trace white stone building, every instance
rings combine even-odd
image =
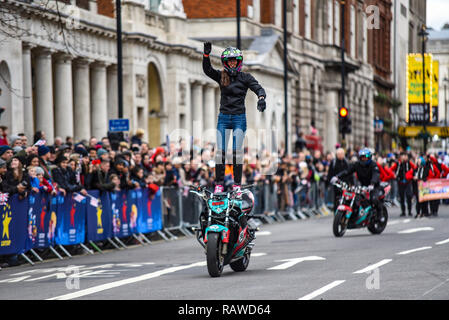
[[[96,1],[90,1],[87,9],[76,7],[77,1],[58,2],[60,16],[56,12],[56,1],[50,1],[51,7],[39,10],[39,1],[26,1],[0,0],[1,5],[14,7],[22,25],[29,32],[13,38],[0,31],[0,105],[6,108],[0,123],[9,127],[11,133],[25,132],[30,139],[36,130],[44,130],[51,144],[56,136],[64,138],[71,136],[78,140],[106,136],[109,119],[117,118],[117,58],[115,18],[99,14]],[[219,103],[219,89],[217,84],[203,74],[201,60],[204,39],[214,42],[212,61],[216,68],[220,67],[219,56],[224,47],[235,44],[236,18],[205,19],[187,19],[180,1],[126,1],[122,2],[124,117],[130,119],[131,135],[139,128],[145,129],[145,138],[152,147],[166,141],[166,135],[180,129],[197,138],[199,133],[215,127]],[[333,150],[338,140],[338,111],[340,90],[339,10],[338,1],[323,1],[311,11],[311,1],[305,1],[309,14],[303,36],[298,33],[298,15],[289,13],[290,29],[289,46],[288,137],[290,146],[295,140],[294,122],[299,121],[301,129],[307,133],[312,120],[323,138],[324,150]],[[252,73],[267,91],[267,111],[261,115],[256,108],[256,96],[250,91],[247,97],[248,129],[273,129],[281,146],[284,141],[284,106],[282,25],[280,1],[276,1],[275,24],[261,23],[262,10],[259,1],[253,1],[250,16],[242,18],[242,32],[246,70]],[[349,26],[351,49],[346,56],[347,66],[352,72],[348,75],[346,100],[351,107],[353,133],[348,136],[348,146],[373,146],[373,70],[367,62],[367,35],[363,31],[367,21],[363,5],[359,0],[350,13],[356,22]],[[249,140],[254,133],[249,132]]]

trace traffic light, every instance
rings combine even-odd
[[[352,127],[351,129],[352,122],[350,118],[348,109],[345,107],[340,107],[339,110],[339,132],[342,134],[350,134],[352,131]]]

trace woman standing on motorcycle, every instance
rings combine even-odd
[[[241,72],[243,61],[243,54],[239,49],[231,47],[226,48],[221,55],[223,70],[217,70],[212,67],[209,56],[213,45],[209,42],[204,43],[203,66],[204,73],[219,84],[221,93],[220,108],[220,113],[218,117],[217,130],[217,140],[215,178],[215,193],[224,191],[224,180],[226,151],[231,129],[233,132],[233,163],[234,183],[233,190],[237,195],[241,195],[240,188],[243,166],[243,144],[246,128],[245,98],[249,88],[259,97],[257,108],[261,112],[265,111],[266,106],[265,100],[266,96],[265,90],[250,73]]]

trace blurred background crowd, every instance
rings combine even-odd
[[[7,127],[0,127],[0,192],[11,194],[18,193],[22,198],[33,192],[47,192],[51,194],[73,192],[85,194],[87,190],[96,189],[102,191],[125,190],[137,188],[148,188],[154,193],[162,186],[180,188],[193,184],[214,188],[214,143],[199,145],[197,141],[186,141],[168,142],[152,149],[147,142],[141,141],[145,133],[140,129],[133,135],[126,139],[122,136],[112,134],[107,137],[93,137],[87,141],[74,142],[69,136],[64,140],[58,136],[53,145],[46,145],[45,132],[39,131],[32,138],[22,134],[9,134]],[[338,145],[331,151],[310,150],[298,139],[293,154],[284,154],[282,149],[272,152],[263,149],[260,153],[253,153],[245,148],[243,184],[259,183],[276,187],[278,210],[305,208],[317,209],[324,205],[332,210],[336,202],[335,190],[329,182],[333,176],[346,169],[349,165],[357,160],[357,150],[344,150]],[[373,160],[377,162],[381,175],[382,181],[391,183],[390,201],[401,208],[401,216],[412,215],[412,211],[416,211],[416,215],[437,215],[438,209],[437,204],[420,205],[417,200],[417,181],[435,178],[447,178],[449,171],[449,156],[443,153],[437,154],[423,154],[411,150],[403,151],[395,150],[377,154]],[[232,165],[226,165],[225,187],[232,187]],[[355,177],[346,177],[348,183],[357,183]]]

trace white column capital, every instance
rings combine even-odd
[[[73,64],[76,65],[88,65],[92,64],[95,60],[87,58],[83,58],[79,57],[73,60]]]
[[[52,56],[55,58],[55,62],[58,63],[66,63],[70,61],[71,62],[74,58],[75,57],[71,55],[66,53],[60,52],[57,53]]]
[[[195,79],[189,79],[189,82],[192,87],[201,86],[203,86],[207,84],[207,82],[203,80]]]
[[[25,50],[23,51],[28,50],[26,51],[36,48],[36,45],[31,43],[26,42],[22,42],[22,50]]]
[[[95,60],[89,64],[93,68],[106,68],[112,64],[110,63],[108,63],[104,61]]]
[[[35,47],[33,51],[39,56],[49,57],[57,51],[55,50],[50,48],[42,47]]]
[[[211,89],[215,89],[219,88],[219,85],[215,82],[208,82],[205,84],[206,88]]]

